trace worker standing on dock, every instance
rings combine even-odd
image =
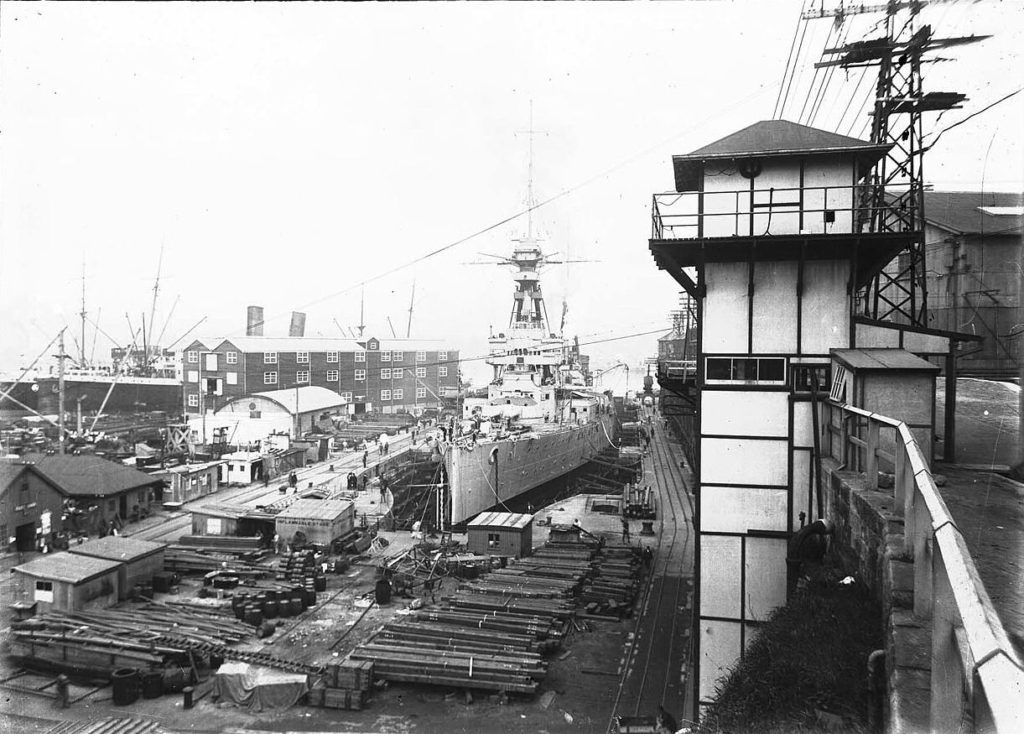
[[[622,519],[622,542],[628,544],[630,541],[630,533],[629,522],[624,516]]]

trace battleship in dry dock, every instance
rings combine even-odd
[[[486,398],[467,398],[463,407],[461,433],[447,446],[444,454],[451,522],[456,524],[571,472],[611,445],[612,413],[610,397],[588,387],[577,349],[550,330],[539,279],[539,269],[547,262],[537,242],[530,236],[519,242],[505,263],[515,268],[513,304],[507,331],[490,337],[488,363],[494,371]]]

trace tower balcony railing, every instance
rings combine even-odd
[[[891,187],[885,189],[867,184],[856,185],[778,188],[773,187],[733,190],[659,193],[652,197],[652,240],[690,240],[694,239],[829,234],[857,234],[871,232],[909,232],[915,229],[914,217],[907,204],[908,198]]]

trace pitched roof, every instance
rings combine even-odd
[[[6,490],[23,472],[27,471],[35,474],[52,487],[59,492],[62,489],[55,482],[40,472],[34,465],[27,463],[22,459],[14,460],[6,460],[0,460],[0,492]]]
[[[783,120],[768,120],[755,123],[687,154],[672,156],[677,191],[696,190],[704,160],[764,157],[777,157],[819,155],[843,153],[857,156],[862,172],[875,162],[890,147]]]
[[[16,567],[13,570],[33,577],[63,581],[71,583],[80,583],[117,569],[121,562],[81,555],[77,555],[67,552],[60,552],[42,556],[34,560]]]
[[[33,455],[30,460],[40,472],[70,496],[110,496],[135,488],[163,484],[163,480],[134,469],[94,455],[59,455],[45,456]]]
[[[105,537],[89,540],[79,545],[72,545],[68,552],[73,554],[122,562],[128,562],[149,556],[165,549],[167,544],[149,541],[135,538],[119,536],[105,536]]]
[[[1023,217],[1020,209],[1024,204],[1024,194],[1017,192],[1013,193],[973,192],[954,191],[948,192],[932,191],[925,193],[925,219],[929,223],[952,232],[964,234],[1021,234]]]
[[[889,146],[879,146],[869,142],[784,120],[767,120],[758,122],[702,147],[688,154],[673,158],[705,158],[763,155],[776,156],[797,153],[817,153],[874,149],[883,149]]]
[[[348,514],[352,514],[354,506],[352,502],[347,500],[323,500],[303,498],[296,501],[280,512],[276,517],[280,519],[302,520],[315,519],[333,520]]]
[[[941,368],[903,349],[889,348],[856,348],[854,349],[832,349],[831,353],[837,362],[857,371],[892,371],[896,370],[903,371],[938,372]]]

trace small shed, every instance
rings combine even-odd
[[[229,454],[225,454],[221,457],[222,461],[220,468],[220,484],[249,484],[265,477],[263,456],[259,452],[249,451],[239,451]]]
[[[832,376],[830,397],[858,408],[903,421],[910,429],[930,465],[933,459],[935,412],[935,382],[939,367],[903,349],[887,348],[832,349]],[[883,431],[880,440],[887,452],[892,452],[892,431]],[[883,470],[892,471],[892,466],[883,466]]]
[[[309,543],[328,545],[335,539],[345,535],[354,529],[354,504],[347,500],[299,499],[280,512],[276,519],[276,531],[282,539],[289,540],[298,532],[303,533]]]
[[[192,534],[199,536],[228,536],[251,537],[271,533],[275,517],[273,513],[239,504],[223,503],[204,505],[191,511],[192,525]]]
[[[532,530],[533,516],[529,514],[498,512],[484,512],[467,523],[467,546],[470,551],[476,554],[512,557],[524,557],[532,554]]]
[[[46,555],[12,569],[19,586],[19,601],[36,602],[38,612],[61,611],[70,612],[113,606],[119,599],[119,574],[121,562],[63,552]]]
[[[151,581],[154,574],[162,572],[164,568],[164,552],[167,544],[120,536],[107,536],[87,541],[79,545],[73,545],[69,552],[75,555],[113,561],[121,563],[118,571],[119,583],[119,599],[129,598],[131,588],[137,584]]]
[[[164,502],[188,502],[207,495],[215,493],[219,488],[221,477],[221,467],[227,462],[221,461],[192,464],[187,464],[166,468],[153,472],[153,476],[161,478],[168,484],[168,489],[164,495]]]

